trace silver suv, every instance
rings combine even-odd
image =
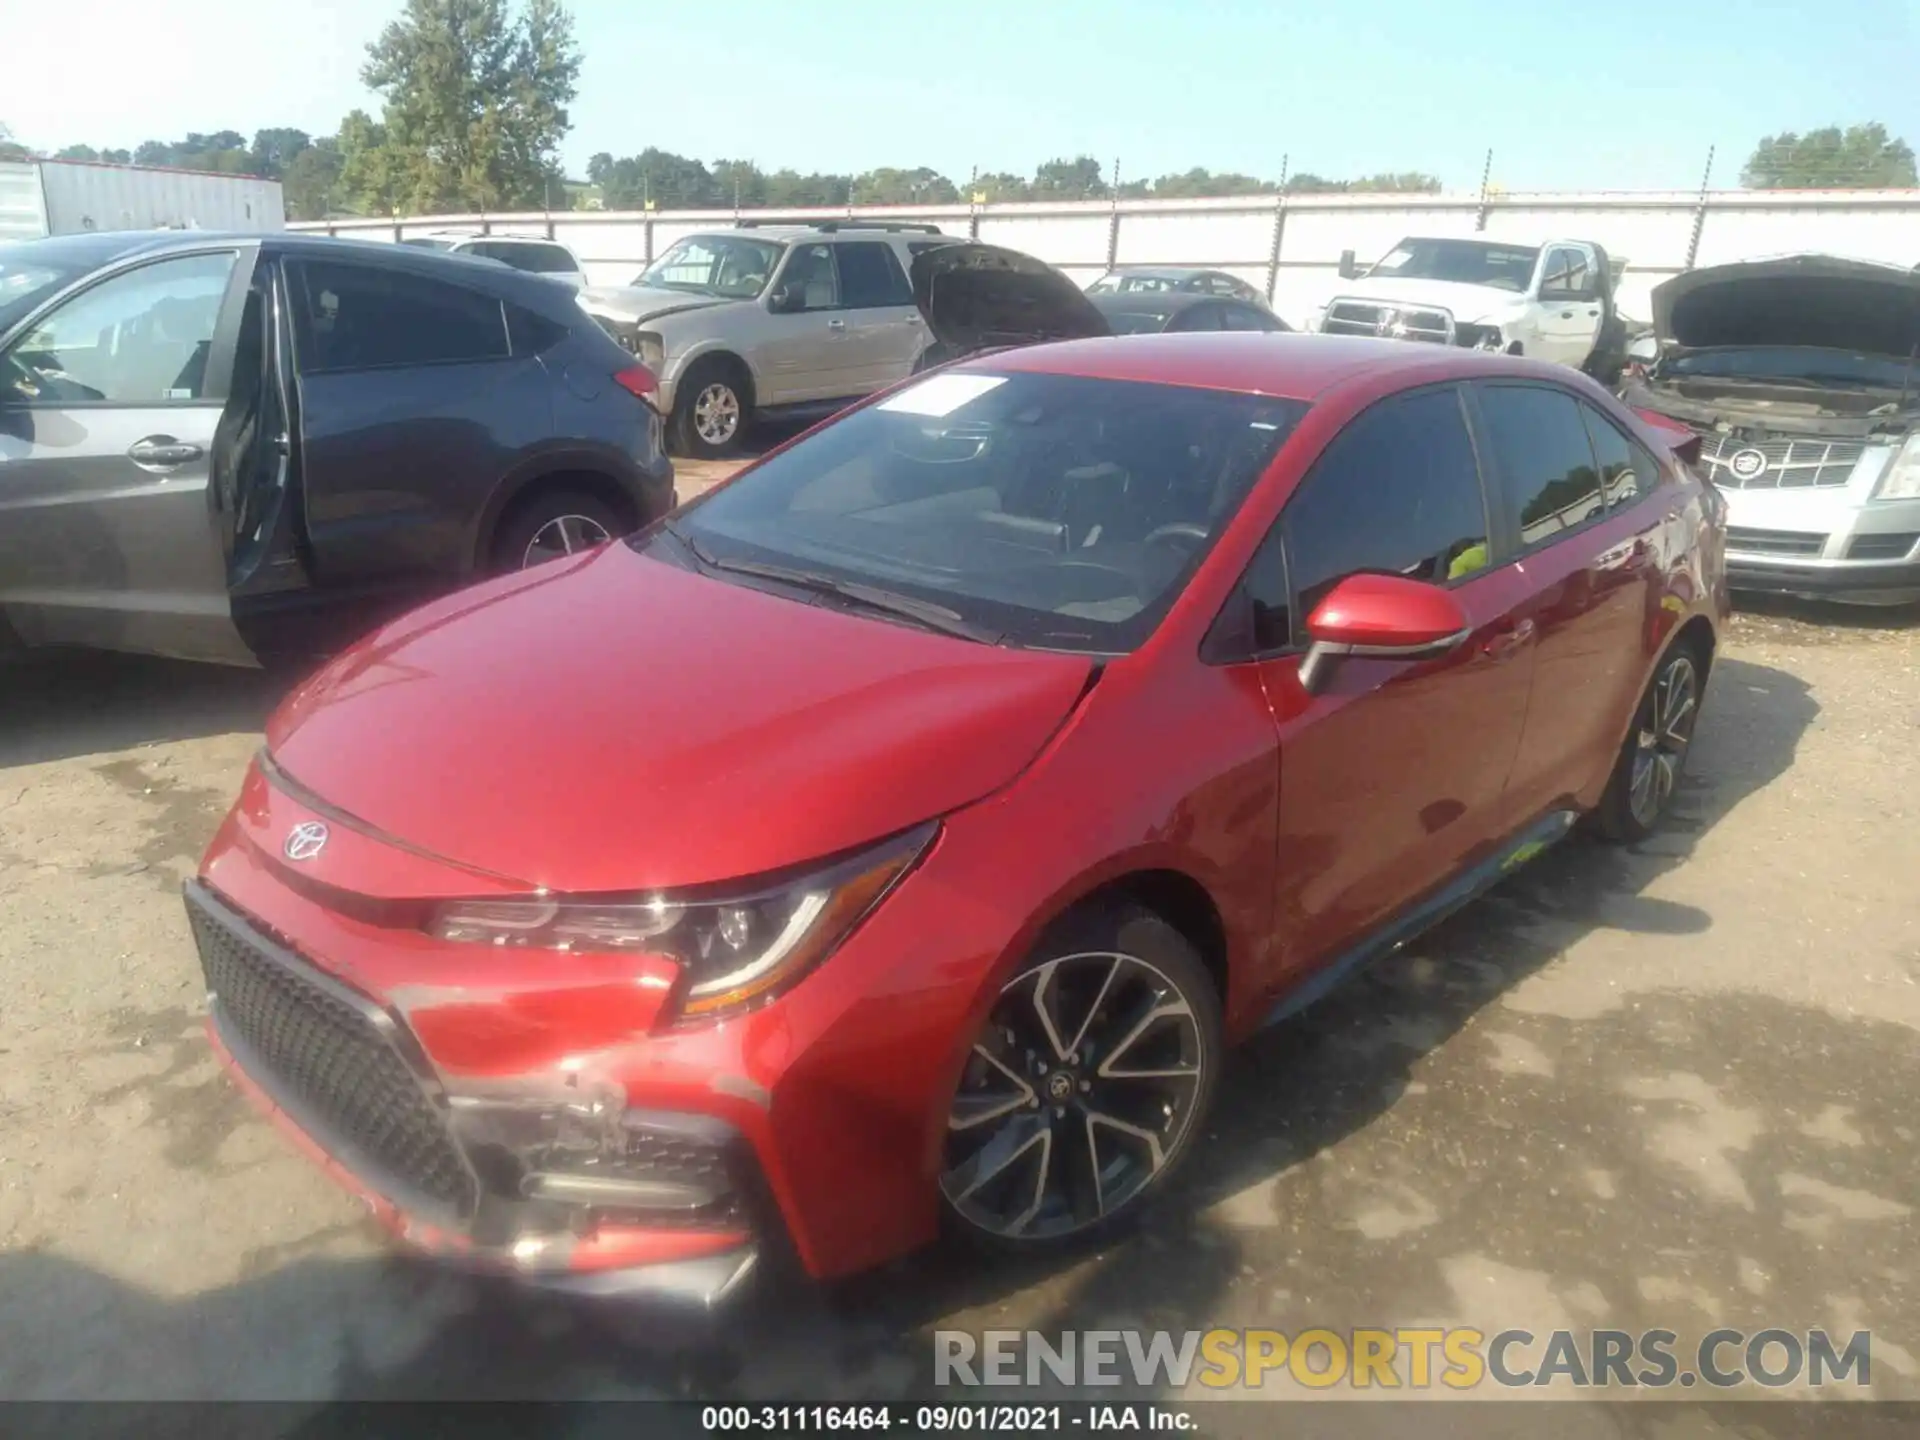
[[[627,287],[588,287],[579,305],[658,376],[660,406],[671,418],[670,437],[680,453],[704,459],[725,454],[757,417],[824,415],[909,375],[931,338],[911,292],[908,274],[914,255],[953,242],[934,226],[828,221],[802,225],[744,224],[736,229],[686,236],[675,243]]]

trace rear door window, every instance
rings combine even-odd
[[[311,374],[402,366],[487,361],[505,358],[511,351],[503,305],[497,298],[440,280],[377,267],[331,262],[297,261],[289,267],[300,368]]]
[[[1657,486],[1660,473],[1658,464],[1644,448],[1626,436],[1608,419],[1592,406],[1582,403],[1580,408],[1593,448],[1601,486],[1608,510],[1614,510],[1630,505]]]
[[[1522,550],[1550,543],[1604,514],[1606,509],[1593,449],[1576,399],[1562,390],[1542,386],[1491,384],[1480,386],[1477,397],[1501,483],[1502,511]]]
[[[847,308],[871,308],[912,305],[913,301],[910,287],[890,245],[877,242],[844,242],[833,247],[839,264],[841,304]]]
[[[1488,513],[1473,445],[1456,387],[1448,386],[1387,399],[1362,412],[1327,446],[1289,501],[1281,518],[1296,603],[1290,626],[1299,644],[1304,619],[1338,582],[1358,572],[1395,575],[1443,585],[1466,579],[1487,567],[1491,556]]]

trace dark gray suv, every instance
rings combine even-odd
[[[643,527],[676,502],[652,376],[578,309],[570,290],[499,265],[405,247],[291,234],[238,237],[188,231],[70,236],[0,247],[0,645],[76,644],[249,665],[270,655],[324,652],[408,605],[483,575],[521,568]]]

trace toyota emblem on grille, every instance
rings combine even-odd
[[[1735,476],[1742,480],[1751,480],[1761,475],[1767,468],[1767,458],[1761,450],[1753,448],[1739,450],[1729,458],[1728,467]]]
[[[322,852],[329,837],[328,826],[318,821],[307,821],[293,826],[283,845],[283,852],[288,859],[298,862],[312,859]]]

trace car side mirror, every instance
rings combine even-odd
[[[1642,365],[1651,365],[1659,358],[1660,348],[1657,336],[1651,333],[1644,333],[1634,338],[1629,344],[1626,353],[1629,360]]]
[[[1393,575],[1357,574],[1340,581],[1309,615],[1305,628],[1310,643],[1299,670],[1302,685],[1312,693],[1333,663],[1343,657],[1418,659],[1447,654],[1466,641],[1473,624],[1455,594],[1434,585]]]
[[[781,285],[774,290],[769,298],[769,309],[774,314],[787,314],[801,312],[805,307],[805,291],[799,287],[792,285]]]
[[[1352,280],[1358,278],[1360,274],[1360,268],[1357,264],[1355,252],[1351,249],[1341,252],[1338,270],[1339,277],[1343,280]]]

